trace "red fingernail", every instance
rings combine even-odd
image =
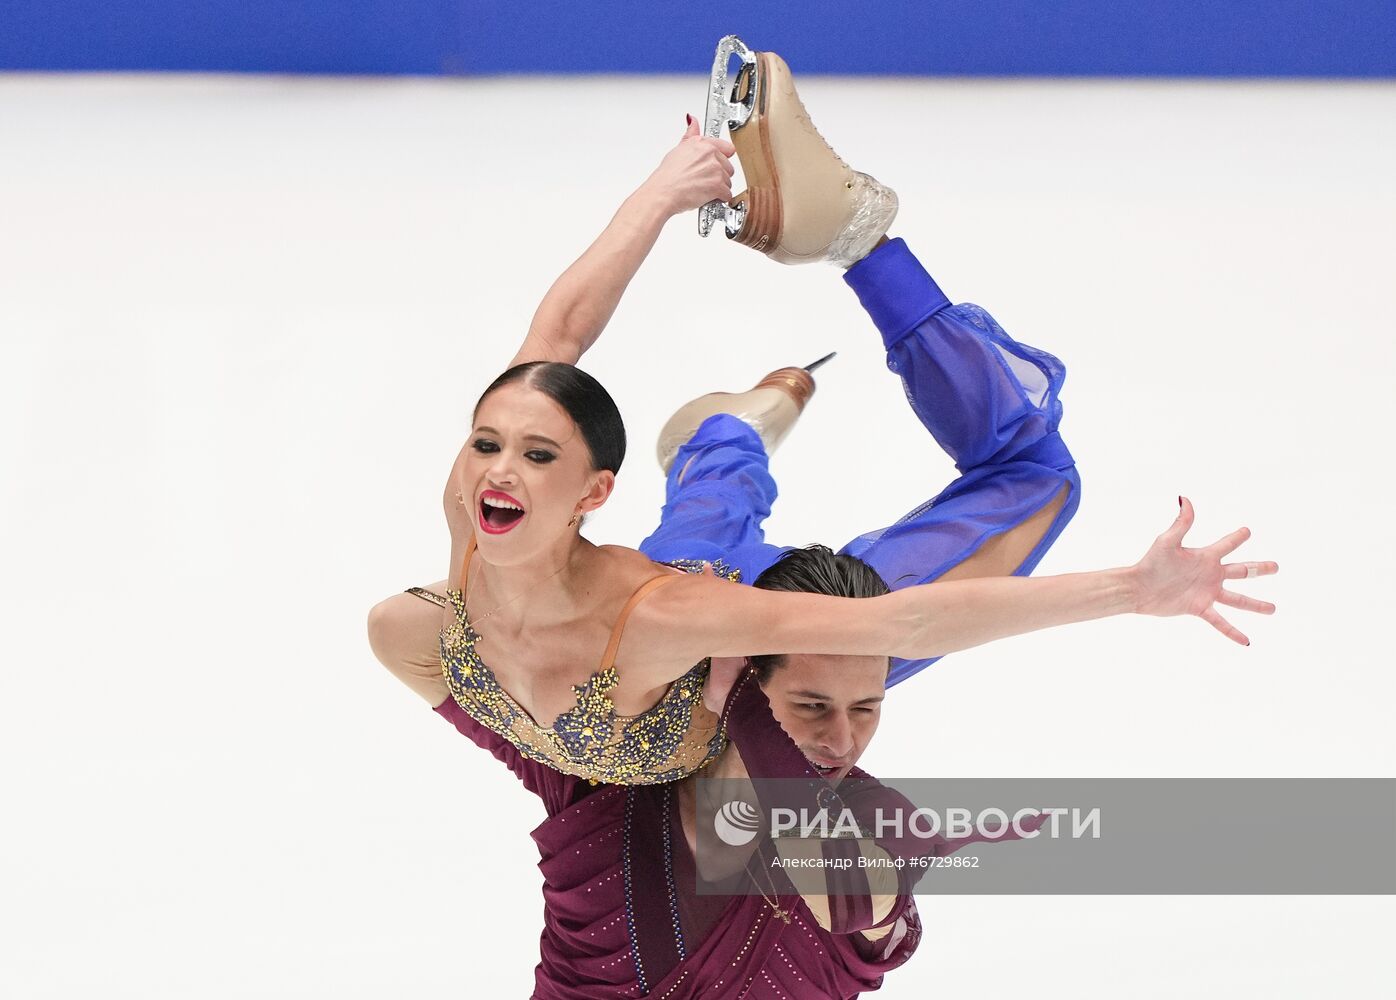
[[[691,126],[693,124],[693,120],[690,114],[686,114],[686,121],[687,125]]]
[[[1183,498],[1180,496],[1178,496],[1178,502],[1181,509],[1183,502]]]

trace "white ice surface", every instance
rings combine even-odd
[[[530,990],[542,913],[530,831],[542,810],[494,761],[470,746],[372,660],[364,613],[381,596],[447,575],[441,489],[477,393],[510,356],[542,294],[700,109],[704,80],[353,80],[13,76],[0,78],[0,594],[6,641],[0,684],[1,995],[27,998],[518,997]],[[866,765],[873,773],[1025,776],[1393,776],[1391,371],[1396,91],[1392,84],[808,80],[802,88],[816,121],[843,156],[899,191],[903,234],[952,297],[984,304],[1013,335],[1066,361],[1064,434],[1085,478],[1082,510],[1040,570],[1062,572],[1132,563],[1173,519],[1179,492],[1198,505],[1197,545],[1248,524],[1246,557],[1278,559],[1284,574],[1237,587],[1281,605],[1273,620],[1226,612],[1254,638],[1241,649],[1196,620],[1119,619],[1015,639],[956,656],[894,691]],[[953,471],[913,418],[856,301],[831,269],[785,269],[675,220],[587,365],[617,396],[633,441],[617,495],[587,528],[593,540],[632,544],[649,531],[662,495],[652,435],[679,401],[838,349],[806,416],[775,459],[783,496],[768,527],[777,542],[835,542],[895,518],[947,482]],[[889,997],[1343,997],[1391,984],[1392,897],[1078,897],[922,898],[926,944],[884,987]],[[1344,848],[1305,817],[1276,818],[1295,825],[1295,857]],[[721,274],[732,291],[721,309],[702,294]]]

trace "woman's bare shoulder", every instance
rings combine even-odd
[[[370,645],[379,661],[404,683],[434,706],[444,701],[448,693],[442,676],[438,637],[446,612],[437,602],[409,593],[400,593],[380,602],[369,611],[368,630]],[[445,593],[447,581],[441,581],[424,589],[438,596]]]
[[[627,637],[642,620],[647,624],[639,627],[642,633],[649,634],[656,623],[655,608],[660,602],[656,599],[661,595],[687,585],[693,578],[683,572],[652,561],[641,552],[624,546],[606,545],[595,548],[593,577],[605,593],[603,601],[616,615],[627,602],[649,582],[659,577],[671,575],[681,578],[672,583],[646,593],[639,602],[629,609],[624,627]],[[670,617],[661,612],[658,620],[667,621]],[[641,642],[641,646],[648,646],[648,642]]]
[[[643,553],[630,547],[617,545],[596,545],[596,555],[598,562],[606,572],[627,580],[634,580],[636,587],[649,579],[667,573],[676,573],[680,572],[662,564],[656,563]]]

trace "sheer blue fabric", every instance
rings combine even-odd
[[[1041,541],[1014,573],[1029,575],[1079,507],[1080,480],[1072,458],[1057,430],[1063,413],[1059,395],[1066,369],[1056,357],[1012,339],[982,307],[951,304],[901,239],[889,241],[845,273],[845,277],[882,335],[889,368],[901,377],[909,404],[931,435],[954,462],[960,476],[895,523],[860,535],[841,549],[870,563],[893,589],[929,582],[974,554],[985,541],[1026,521],[1067,486],[1069,495]],[[740,570],[742,582],[750,583],[788,547],[766,543],[762,526],[778,493],[760,437],[736,416],[718,415],[708,419],[678,452],[671,468],[659,527],[639,547],[655,561],[705,560]],[[936,660],[893,660],[887,686],[900,683]]]

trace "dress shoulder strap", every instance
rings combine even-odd
[[[600,671],[604,672],[612,667],[619,646],[626,621],[633,610],[645,597],[664,584],[683,578],[687,574],[671,573],[655,577],[642,584],[631,596],[624,606],[614,626],[600,666]]]
[[[463,558],[461,569],[459,576],[459,589],[463,599],[467,590],[469,566],[472,557],[476,549],[476,539],[473,533],[472,533]]]
[[[449,601],[444,597],[424,588],[418,587],[411,587],[404,592],[413,595],[445,609],[450,606]]]

